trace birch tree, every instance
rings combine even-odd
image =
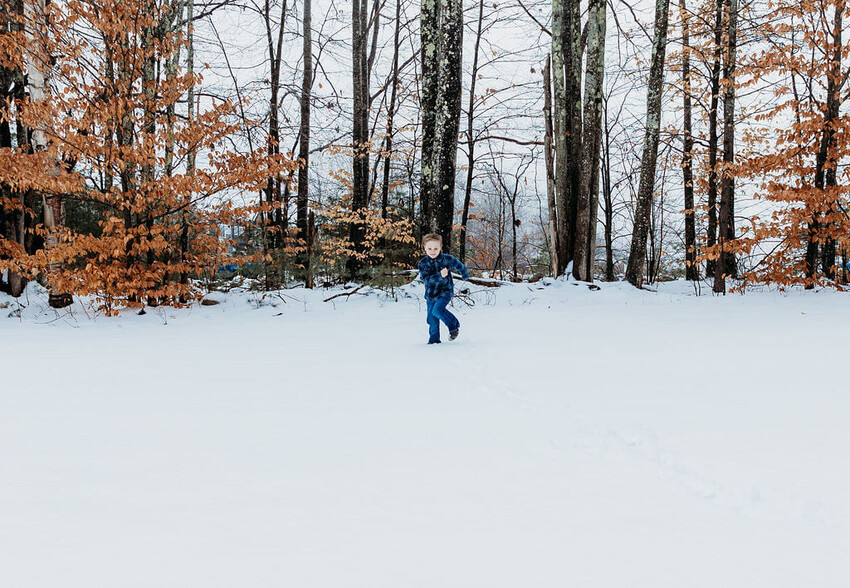
[[[46,0],[24,0],[23,6],[24,18],[24,27],[27,43],[25,54],[29,100],[36,105],[46,103],[50,98],[49,80],[50,61],[47,46],[48,25],[46,7]],[[59,233],[65,222],[65,203],[63,194],[47,190],[41,192],[43,209],[43,222],[46,233],[45,239],[47,247],[55,247],[59,241]],[[48,147],[47,131],[39,124],[29,130],[29,141],[32,149],[35,153],[46,151]],[[71,295],[58,291],[53,285],[55,280],[49,280],[49,305],[55,308],[61,308],[70,305],[73,301]],[[55,276],[61,268],[61,262],[54,260],[47,265],[47,274]],[[59,176],[62,163],[58,158],[52,158],[50,163],[51,169],[49,173]]]

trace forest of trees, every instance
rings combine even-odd
[[[30,280],[44,284],[53,307],[67,306],[75,295],[92,295],[107,314],[126,306],[187,303],[221,279],[237,278],[263,289],[350,281],[385,283],[409,278],[423,233],[440,232],[446,248],[478,273],[509,281],[570,274],[577,280],[627,280],[637,288],[664,279],[706,280],[716,294],[754,284],[839,288],[847,283],[848,217],[845,95],[850,66],[843,43],[844,0],[787,1],[689,0],[630,3],[620,0],[485,2],[481,0],[353,0],[351,4],[309,0],[0,0],[0,289],[19,297]]]

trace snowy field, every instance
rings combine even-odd
[[[77,305],[72,316],[54,314],[34,290],[20,318],[5,318],[18,305],[0,294],[0,352],[0,585],[4,588],[284,588],[850,587],[850,390],[847,358],[850,297],[829,292],[755,293],[714,298],[679,282],[645,293],[617,283],[592,292],[585,285],[557,282],[489,290],[473,286],[475,305],[453,303],[463,327],[458,341],[428,347],[421,283],[399,290],[397,301],[375,292],[322,302],[334,291],[291,290],[260,302],[254,293],[229,293],[219,305],[92,319]]]

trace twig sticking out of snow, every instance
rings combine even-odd
[[[365,286],[361,284],[361,285],[356,287],[356,288],[349,292],[345,292],[334,295],[324,300],[324,302],[328,302],[342,296],[350,297],[359,291],[359,290]]]

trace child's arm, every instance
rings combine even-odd
[[[468,270],[462,262],[456,258],[452,256],[451,258],[454,269],[459,272],[464,280],[469,280],[469,275]]]

